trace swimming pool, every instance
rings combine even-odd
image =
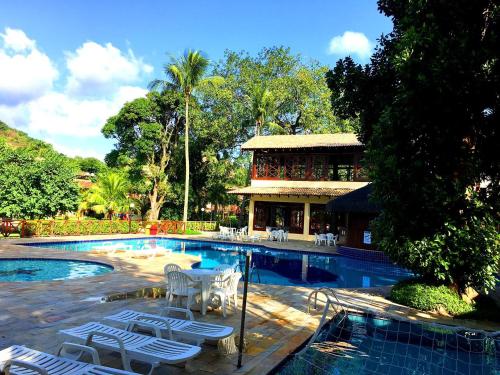
[[[0,282],[21,282],[59,280],[75,279],[84,277],[101,275],[114,270],[113,267],[105,264],[95,262],[75,260],[53,259],[37,259],[15,258],[13,259],[0,259]]]
[[[324,327],[314,344],[303,353],[291,357],[271,373],[277,375],[320,375],[325,374],[344,375],[373,375],[377,374],[402,375],[470,375],[474,374],[491,375],[500,374],[500,337],[483,333],[454,328],[441,325],[433,325],[420,322],[413,322],[377,317],[370,314],[359,314],[348,313],[348,318],[339,322],[340,319],[335,319]]]
[[[246,250],[252,250],[252,264],[254,268],[250,275],[250,281],[265,284],[317,287],[322,286],[351,288],[356,287],[370,287],[391,285],[402,279],[410,277],[411,273],[392,264],[354,259],[336,255],[270,249],[266,247],[257,245],[243,245],[203,241],[171,239],[167,238],[145,238],[137,239],[98,241],[31,243],[25,245],[47,248],[63,249],[70,251],[90,251],[94,249],[115,249],[130,250],[153,249],[170,249],[174,252],[180,252],[201,257],[201,262],[193,266],[199,268],[213,268],[220,264],[244,264]]]

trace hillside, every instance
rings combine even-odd
[[[25,133],[19,130],[10,127],[6,124],[0,120],[0,140],[2,140],[9,146],[13,148],[30,147],[36,149],[52,149],[52,146],[44,141],[38,140],[29,136]]]

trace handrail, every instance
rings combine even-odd
[[[347,316],[347,312],[338,298],[333,288],[325,287],[321,287],[311,292],[308,297],[308,306],[307,310],[309,315],[311,312],[311,301],[314,297],[314,309],[317,310],[317,306],[318,294],[323,294],[326,298],[326,303],[319,323],[314,333],[309,340],[302,350],[301,350],[295,355],[300,356],[305,353],[310,346],[314,343],[320,332],[323,327],[327,321],[328,313],[331,306],[335,312],[334,317],[342,313],[340,321],[337,323],[340,324]],[[339,305],[339,308],[335,307]]]

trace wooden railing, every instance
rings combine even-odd
[[[187,221],[187,228],[183,222],[175,220],[141,221],[143,220],[2,220],[0,226],[0,234],[6,237],[14,233],[18,233],[22,237],[72,236],[104,234],[123,234],[134,233],[157,234],[184,234],[187,229],[198,231],[213,231],[217,229],[217,222],[213,221]]]

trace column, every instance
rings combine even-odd
[[[249,211],[248,230],[248,235],[253,235],[253,231],[254,215],[254,210],[255,200],[254,202],[252,195],[250,198],[249,207]]]
[[[306,202],[304,206],[304,225],[303,234],[305,238],[303,239],[307,239],[306,235],[307,236],[309,235],[310,219],[310,203]]]

